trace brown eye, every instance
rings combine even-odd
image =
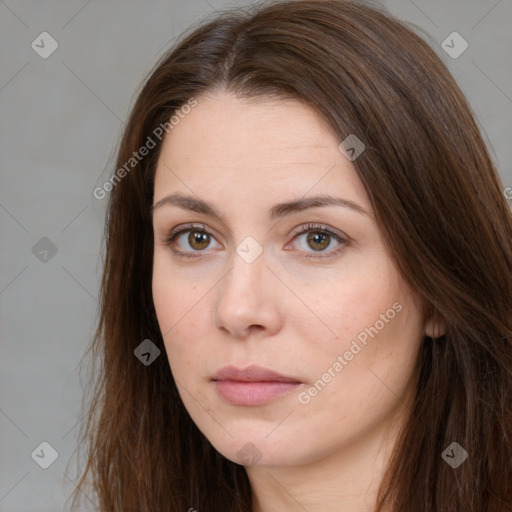
[[[307,242],[312,249],[321,251],[329,246],[331,236],[329,234],[318,232],[310,232],[307,237]]]
[[[294,235],[295,244],[302,256],[306,258],[321,258],[334,257],[341,253],[346,246],[349,245],[349,237],[343,234],[338,234],[331,229],[320,225],[310,224],[302,227],[300,231]]]
[[[210,251],[205,250],[212,247],[212,242],[217,243],[217,247],[220,247],[211,233],[202,225],[187,225],[172,231],[166,241],[167,245],[171,246],[173,250],[177,255],[190,257],[199,256]]]
[[[190,231],[188,237],[188,242],[190,246],[195,250],[200,250],[204,249],[209,246],[210,240],[210,236],[208,233],[200,231]]]

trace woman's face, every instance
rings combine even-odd
[[[242,100],[226,93],[197,97],[198,104],[166,135],[158,163],[155,180],[153,220],[155,241],[152,287],[155,307],[170,364],[181,398],[192,419],[217,450],[233,461],[247,465],[289,466],[313,463],[321,459],[340,457],[351,449],[377,443],[401,417],[411,396],[416,358],[424,332],[419,299],[400,277],[383,242],[365,190],[349,158],[339,150],[340,141],[313,109],[293,100]],[[316,197],[331,197],[333,202],[321,201]]]

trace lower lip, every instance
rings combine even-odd
[[[251,406],[261,405],[267,403],[280,396],[284,395],[297,388],[301,384],[294,382],[266,381],[248,382],[224,380],[222,381],[214,381],[217,392],[228,402],[234,405]]]

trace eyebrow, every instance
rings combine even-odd
[[[293,213],[316,207],[336,206],[340,206],[348,208],[360,214],[366,215],[370,215],[366,210],[356,203],[349,200],[328,195],[313,196],[276,204],[269,210],[268,215],[271,220],[284,217]],[[222,215],[212,204],[193,196],[186,196],[176,192],[166,196],[150,207],[150,212],[152,216],[154,211],[166,205],[174,205],[186,210],[192,211],[214,217],[223,222],[225,222]]]

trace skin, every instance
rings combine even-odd
[[[256,463],[245,466],[253,489],[253,511],[371,511],[382,475],[412,397],[415,364],[423,336],[435,327],[422,318],[420,300],[402,279],[390,257],[372,213],[370,200],[352,164],[338,149],[341,140],[314,110],[298,101],[268,98],[243,100],[221,91],[198,97],[198,104],[166,135],[155,174],[154,205],[174,191],[208,201],[220,211],[223,220],[166,203],[154,209],[153,222],[155,243],[152,288],[155,307],[169,362],[183,403],[197,426],[222,455],[240,464],[238,453],[244,446]],[[253,363],[296,378],[302,384],[295,390],[262,406],[235,406],[221,399],[210,379],[217,370],[229,363],[243,368]],[[344,206],[317,206],[270,221],[267,211],[277,203],[323,194],[344,198],[360,206],[366,214]],[[402,307],[366,345],[339,371],[332,369],[362,331],[374,325],[396,302]],[[170,246],[166,242],[172,229],[189,223],[201,224],[211,235],[203,244],[182,233]],[[340,242],[328,236],[324,243],[307,240],[308,233],[295,234],[310,223],[328,227],[347,240]],[[250,264],[235,251],[248,235],[254,238],[264,252]],[[301,403],[297,395],[306,393],[331,367],[331,379],[308,403]],[[188,258],[178,256],[179,251],[200,256]]]

